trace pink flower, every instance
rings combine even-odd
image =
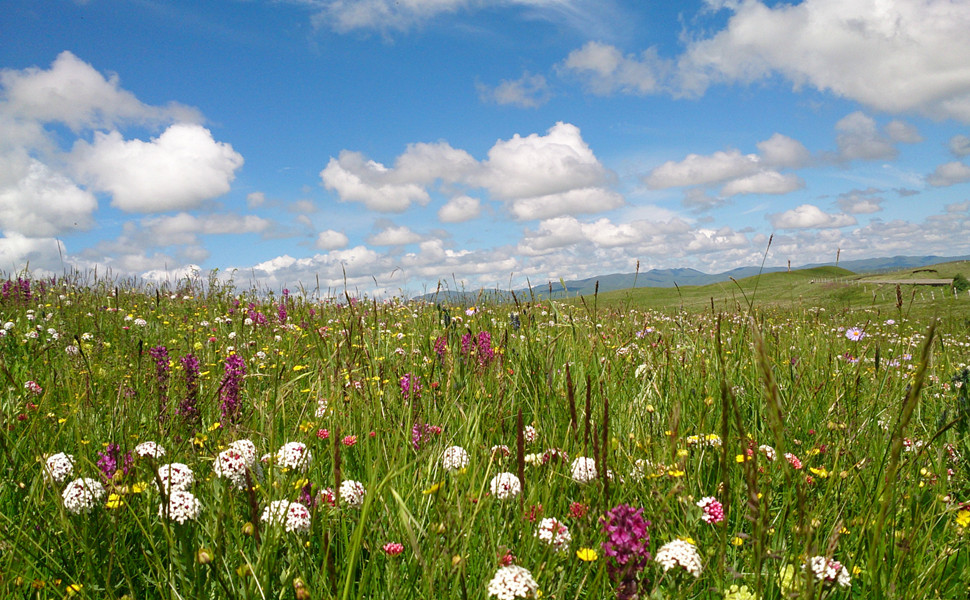
[[[390,556],[396,556],[402,553],[405,547],[400,543],[390,542],[383,545],[383,549],[386,554]]]
[[[357,443],[357,435],[346,435],[342,441],[343,445],[350,447]]]
[[[330,434],[328,430],[326,429],[318,429],[317,433],[316,431],[316,436],[320,439],[328,439]]]
[[[723,505],[714,497],[705,497],[696,503],[704,512],[701,518],[705,522],[709,524],[715,524],[724,520],[724,516]]]
[[[790,453],[785,453],[785,457],[794,469],[799,470],[803,468],[803,464],[794,454]]]

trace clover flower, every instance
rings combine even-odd
[[[161,481],[166,493],[170,494],[175,491],[186,491],[195,481],[194,474],[191,468],[184,464],[180,463],[171,463],[160,466],[157,472],[159,481]],[[156,480],[156,488],[159,486]]]
[[[274,526],[283,526],[286,532],[304,533],[309,531],[311,523],[310,513],[306,506],[297,502],[292,502],[285,500],[277,500],[271,502],[269,506],[265,508],[260,518],[261,521]]]
[[[465,468],[469,463],[469,457],[467,451],[463,448],[459,446],[450,446],[443,451],[442,460],[442,467],[447,471],[453,471]]]
[[[533,535],[551,547],[557,552],[565,551],[568,547],[571,540],[571,535],[567,526],[561,522],[554,518],[545,518],[540,521],[537,531]]]
[[[312,459],[312,453],[307,449],[306,445],[300,442],[289,442],[282,446],[276,455],[276,463],[282,467],[306,472]]]
[[[776,452],[774,448],[768,445],[760,445],[758,448],[760,452],[762,452],[769,461],[774,461],[776,457]]]
[[[404,549],[403,544],[394,542],[385,543],[382,548],[388,556],[396,556],[402,553]]]
[[[490,483],[490,490],[493,495],[500,500],[505,500],[516,496],[520,494],[522,489],[520,480],[514,473],[506,472],[502,472],[493,477]]]
[[[821,556],[814,556],[802,567],[814,573],[816,581],[829,584],[836,583],[841,587],[849,587],[851,584],[851,578],[847,569],[838,561]]]
[[[106,494],[105,489],[99,481],[91,478],[78,478],[69,483],[63,491],[62,496],[65,509],[71,513],[76,515],[84,513],[90,513],[93,509],[96,503],[100,501]]]
[[[703,510],[702,520],[709,524],[715,524],[724,520],[724,516],[723,505],[714,497],[704,497],[695,504]]]
[[[538,585],[528,570],[520,566],[510,565],[499,568],[487,588],[488,595],[496,597],[500,600],[513,600],[517,598],[532,598],[537,597]]]
[[[137,445],[134,449],[135,454],[141,457],[159,458],[165,455],[166,451],[165,448],[153,441],[149,441],[147,442],[143,442]]]
[[[363,505],[366,492],[365,487],[360,482],[353,480],[345,480],[341,482],[339,490],[340,499],[346,504],[354,508],[358,508]]]
[[[666,572],[675,567],[679,566],[696,578],[700,575],[702,568],[702,562],[696,546],[683,540],[676,539],[662,546],[658,551],[654,561],[660,564]]]
[[[61,452],[50,456],[45,462],[45,469],[44,474],[45,478],[59,484],[64,482],[73,472],[75,460],[72,455]]]
[[[183,490],[175,489],[168,495],[168,506],[163,501],[159,506],[159,517],[169,519],[184,525],[186,520],[196,520],[200,514],[202,509],[200,501],[190,492]]]
[[[580,456],[573,461],[571,467],[571,476],[574,481],[581,484],[585,484],[595,480],[598,476],[595,460],[592,458]]]

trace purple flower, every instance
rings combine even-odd
[[[119,445],[114,443],[109,443],[105,448],[104,452],[98,452],[98,459],[96,463],[103,475],[105,479],[111,480],[119,468],[119,459],[122,459],[121,449]],[[121,467],[122,473],[127,474],[134,460],[130,452],[124,454]]]
[[[463,357],[470,360],[474,357],[480,368],[485,368],[494,360],[495,356],[494,349],[491,343],[491,335],[488,331],[483,331],[474,336],[470,332],[463,335],[461,341],[461,353]]]
[[[420,399],[422,386],[421,385],[418,376],[408,373],[400,379],[400,386],[403,399],[407,401],[413,398],[416,399]]]
[[[186,422],[197,423],[199,416],[197,404],[199,384],[198,380],[200,367],[198,359],[191,353],[179,359],[184,371],[186,387],[186,395],[182,400],[176,410],[176,414],[182,417]]]
[[[287,310],[284,302],[281,302],[278,307],[278,320],[281,325],[285,325],[287,320]]]
[[[621,504],[608,511],[601,520],[602,530],[607,536],[607,540],[601,544],[607,559],[607,568],[612,581],[617,585],[616,590],[617,598],[621,600],[629,600],[637,597],[638,580],[640,572],[651,558],[648,548],[650,522],[643,518],[643,509]]]
[[[433,345],[433,349],[436,354],[443,360],[447,349],[447,336],[443,335],[436,338]]]
[[[167,418],[167,397],[169,374],[170,368],[168,352],[166,346],[156,346],[149,349],[149,354],[155,360],[156,374],[156,380],[159,392],[159,421],[164,422]]]
[[[230,423],[238,423],[240,416],[240,406],[241,402],[240,393],[241,384],[246,372],[244,359],[235,353],[226,358],[224,365],[224,376],[220,388],[221,409],[223,421]]]

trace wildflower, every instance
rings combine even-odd
[[[406,373],[399,381],[402,396],[405,401],[409,401],[412,397],[415,399],[420,399],[421,395],[420,393],[422,388],[418,376],[411,373]]]
[[[849,587],[851,584],[851,578],[847,569],[839,562],[833,559],[829,559],[823,556],[813,556],[802,568],[809,570],[814,574],[816,581],[827,583],[836,583],[841,587]]]
[[[576,519],[581,519],[587,515],[590,506],[577,502],[572,502],[569,508],[570,516]]]
[[[348,435],[343,438],[342,442],[344,446],[350,447],[356,444],[358,439],[356,435]]]
[[[800,590],[803,582],[801,577],[797,576],[794,565],[790,564],[786,564],[779,572],[779,586],[784,593],[789,595]]]
[[[66,591],[67,596],[74,596],[80,593],[83,587],[83,584],[71,584],[67,586]]]
[[[757,597],[755,593],[751,592],[747,585],[743,585],[739,586],[735,584],[730,586],[727,590],[724,590],[724,600],[757,600]]]
[[[461,446],[450,446],[443,451],[442,460],[442,467],[447,471],[453,471],[465,468],[469,463],[469,457],[467,452]]]
[[[679,566],[695,577],[700,577],[701,571],[701,558],[697,551],[697,547],[690,543],[683,540],[673,540],[661,546],[657,553],[655,560],[662,566],[665,572],[675,567]]]
[[[523,430],[523,437],[525,442],[529,444],[534,443],[538,439],[538,435],[537,431],[535,427],[531,425],[526,425]]]
[[[169,519],[184,525],[186,520],[196,520],[200,514],[202,509],[200,501],[190,492],[176,489],[169,494],[167,507],[163,501],[159,506],[159,517]]]
[[[516,474],[506,472],[502,472],[493,477],[490,483],[490,489],[492,494],[500,500],[505,500],[516,496],[521,493],[521,483]]]
[[[360,482],[353,480],[345,480],[341,482],[339,490],[340,497],[342,501],[351,507],[358,508],[363,505],[366,491],[364,486]]]
[[[857,327],[852,327],[847,329],[845,333],[845,337],[851,341],[858,341],[862,339],[866,335],[863,330]]]
[[[648,529],[651,523],[643,518],[642,508],[635,508],[626,504],[621,504],[608,511],[601,521],[603,531],[607,536],[607,540],[601,544],[607,559],[608,572],[612,581],[616,584],[617,599],[630,600],[637,597],[639,574],[650,559]]]
[[[90,513],[93,509],[96,503],[100,501],[105,495],[105,489],[99,481],[89,478],[80,478],[74,480],[68,484],[62,493],[62,497],[65,509],[71,513],[76,515],[84,513]]]
[[[47,458],[45,465],[45,478],[59,484],[64,482],[73,472],[75,460],[72,454],[58,453]]]
[[[284,500],[272,501],[269,506],[265,508],[260,518],[261,521],[275,526],[283,526],[287,532],[305,533],[309,531],[311,523],[310,513],[306,506],[297,502],[291,502]]]
[[[550,546],[557,552],[561,552],[569,547],[569,543],[574,538],[569,532],[569,528],[564,525],[561,521],[550,517],[539,521],[539,528],[535,531],[535,536]]]
[[[504,458],[510,456],[510,450],[508,446],[504,445],[497,445],[491,447],[490,452],[492,458]]]
[[[197,406],[199,384],[198,380],[200,371],[199,360],[191,353],[180,359],[184,374],[186,389],[186,394],[179,404],[176,410],[176,414],[182,417],[185,422],[197,425],[200,415]]]
[[[241,404],[240,391],[242,381],[246,373],[245,362],[243,358],[236,354],[232,354],[226,358],[224,365],[224,376],[220,388],[222,419],[230,423],[235,423],[239,421]]]
[[[193,471],[187,465],[180,463],[171,463],[160,466],[157,472],[158,478],[162,483],[166,493],[172,493],[175,491],[185,491],[193,484],[195,480]],[[158,486],[156,480],[156,487]]]
[[[572,479],[578,483],[583,484],[593,481],[597,478],[597,472],[595,460],[591,458],[581,456],[575,459],[571,466],[571,473]]]
[[[217,477],[229,479],[237,489],[243,489],[246,484],[246,472],[255,470],[259,475],[258,466],[255,460],[256,451],[253,443],[249,440],[243,439],[230,444],[227,449],[219,453],[214,463],[214,470]]]
[[[500,600],[513,600],[517,598],[537,598],[538,585],[528,570],[520,566],[514,565],[500,567],[487,587],[488,595],[496,597]]]
[[[966,506],[959,510],[956,517],[956,522],[959,527],[964,528],[970,526],[970,507]]]
[[[417,423],[412,426],[412,446],[415,450],[419,450],[421,448],[422,442],[432,434],[438,435],[442,432],[442,428],[439,426]]]
[[[159,458],[165,455],[166,451],[165,448],[153,441],[149,441],[138,444],[133,451],[137,456],[144,457]]]
[[[317,406],[315,412],[315,418],[319,419],[325,417],[329,409],[329,400],[326,398],[320,397],[317,402]]]
[[[785,453],[785,458],[794,469],[799,470],[803,468],[803,464],[794,454],[790,453]]]
[[[35,395],[40,395],[43,391],[42,387],[33,380],[28,380],[24,385],[25,390]]]
[[[590,548],[580,548],[576,553],[577,558],[582,561],[587,562],[595,562],[598,558],[598,554],[594,549]]]
[[[106,508],[111,510],[119,508],[123,505],[123,501],[121,495],[114,493],[108,494],[108,497],[105,506]]]
[[[316,433],[316,437],[321,440],[330,438],[329,437],[329,431],[326,429],[318,429]]]
[[[760,445],[758,449],[762,453],[764,454],[766,458],[770,461],[774,461],[776,457],[776,452],[773,447],[766,445]]]
[[[723,505],[714,497],[704,497],[695,504],[703,510],[702,520],[706,523],[710,524],[714,524],[724,521],[724,516]]]
[[[154,346],[149,351],[149,355],[155,360],[156,374],[156,380],[160,401],[160,407],[159,420],[164,421],[167,417],[167,395],[170,370],[170,362],[167,348],[164,346]]]
[[[105,452],[98,452],[99,457],[96,463],[105,478],[110,479],[114,477],[119,467],[119,459],[123,459],[121,468],[123,475],[127,473],[133,461],[132,457],[129,453],[122,456],[120,446],[114,443],[110,443],[105,446]]]
[[[312,453],[307,449],[306,445],[300,442],[290,442],[283,445],[276,454],[276,463],[282,467],[306,472],[312,459]]]
[[[396,556],[402,553],[404,549],[404,545],[400,543],[390,542],[383,545],[382,547],[385,553],[389,556]]]

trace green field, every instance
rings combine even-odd
[[[402,300],[312,299],[292,293],[244,294],[212,280],[189,279],[158,289],[108,281],[9,279],[0,298],[0,403],[0,598],[635,598],[967,598],[970,587],[970,294],[937,287],[870,283],[874,280],[935,279],[970,273],[965,262],[921,269],[861,276],[833,267],[778,273],[705,287],[642,288],[550,302],[536,296],[505,304],[448,306]]]

